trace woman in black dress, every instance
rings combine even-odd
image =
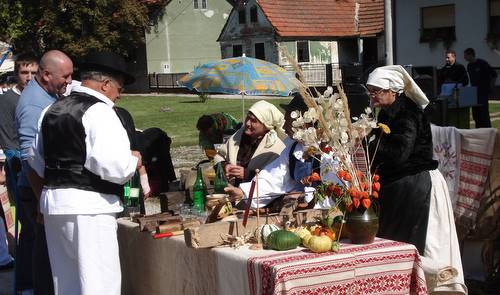
[[[391,133],[382,135],[372,166],[380,176],[381,185],[380,196],[379,237],[410,243],[415,245],[421,256],[429,293],[440,291],[454,292],[461,294],[466,293],[457,237],[453,217],[453,213],[446,183],[437,168],[439,163],[433,159],[433,151],[432,136],[430,124],[423,110],[430,101],[402,66],[386,66],[375,69],[368,78],[367,86],[373,107],[381,109],[378,115],[378,122],[389,125]],[[379,137],[381,132],[374,132]],[[373,143],[372,153],[375,148]]]

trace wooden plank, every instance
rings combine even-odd
[[[256,217],[249,217],[247,223],[246,227],[243,226],[242,219],[238,219],[238,221],[215,222],[215,223],[204,224],[198,227],[189,228],[184,231],[184,236],[187,247],[198,248],[206,248],[218,246],[223,244],[222,236],[225,234],[240,236],[248,232],[253,233],[257,227],[257,221]],[[290,220],[296,225],[302,225],[306,223],[315,221],[315,217],[323,216],[325,210],[309,209],[311,210],[306,210],[294,212],[291,218],[286,215],[270,214],[266,216],[261,216],[261,224],[269,223],[270,224],[276,224],[282,226],[284,221]]]

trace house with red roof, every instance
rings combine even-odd
[[[218,38],[220,45],[222,58],[245,55],[261,59],[284,66],[289,64],[285,55],[277,47],[284,47],[290,56],[294,56],[303,69],[312,68],[329,64],[345,64],[354,63],[375,64],[384,60],[384,43],[383,39],[384,19],[384,0],[243,0],[236,3],[231,12]]]

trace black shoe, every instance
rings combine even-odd
[[[12,260],[12,261],[4,265],[0,265],[0,272],[4,271],[8,271],[14,268],[14,260]]]

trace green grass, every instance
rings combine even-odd
[[[172,147],[198,145],[198,131],[196,128],[196,123],[199,117],[204,114],[210,114],[220,112],[226,112],[232,115],[238,120],[242,121],[242,105],[241,98],[237,99],[222,99],[210,98],[204,103],[200,102],[198,97],[152,96],[123,96],[116,105],[126,108],[133,116],[136,128],[143,129],[154,127],[162,128],[172,139]],[[248,99],[244,101],[246,110],[258,100]],[[281,99],[270,99],[269,102],[277,105],[281,103],[285,103],[288,101]]]
[[[498,113],[500,113],[500,102],[498,103],[490,103],[489,106],[489,110],[491,117],[492,123],[492,127],[499,129],[500,129],[500,114],[493,115],[493,114]],[[494,118],[499,118],[496,120],[494,120]]]
[[[153,127],[158,127],[165,131],[173,140],[172,147],[197,145],[198,141],[198,132],[196,128],[196,123],[199,117],[204,114],[209,114],[223,111],[229,113],[239,120],[242,120],[242,103],[240,98],[230,99],[210,98],[204,103],[200,102],[199,98],[195,96],[191,97],[159,96],[124,96],[118,101],[118,105],[125,108],[132,114],[137,128],[142,129]],[[500,103],[490,103],[490,113],[500,113]],[[500,120],[493,121],[493,118],[500,118],[500,114],[492,117],[492,123],[495,128],[500,128]],[[286,100],[280,99],[272,99],[268,101],[276,105],[286,102]],[[246,111],[256,100],[247,99],[245,102]]]

